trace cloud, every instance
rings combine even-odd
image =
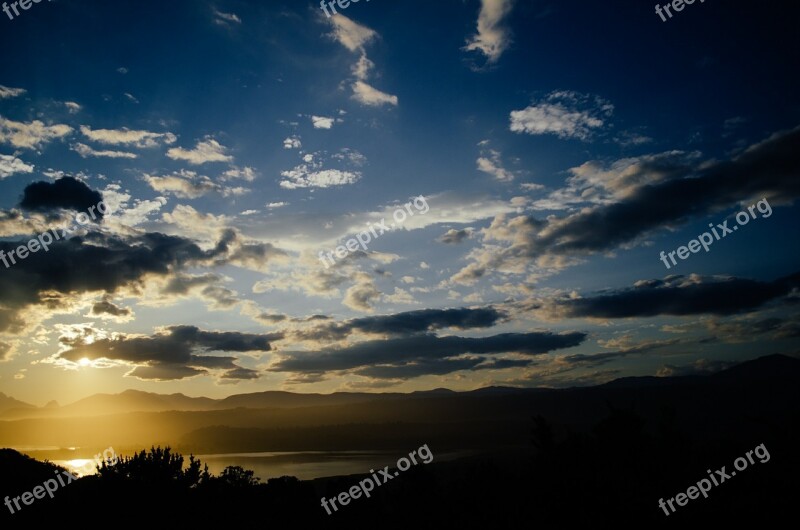
[[[370,312],[373,310],[372,303],[380,299],[381,293],[370,275],[362,272],[356,272],[351,279],[356,283],[348,288],[342,301],[344,305],[356,311]]]
[[[437,240],[440,242],[446,244],[458,244],[462,242],[468,238],[472,235],[472,229],[464,229],[458,230],[454,229],[450,229],[443,235]]]
[[[81,109],[82,111],[82,106],[79,104],[75,102],[69,101],[65,101],[64,104],[70,114],[77,114]]]
[[[657,377],[670,377],[692,375],[707,375],[721,371],[731,367],[737,364],[736,362],[718,360],[714,361],[703,359],[699,359],[689,365],[678,366],[672,365],[665,365],[659,368],[656,374]]]
[[[102,300],[97,302],[93,305],[89,315],[87,316],[113,320],[119,322],[126,322],[133,319],[133,311],[128,308],[123,308],[113,304],[106,296]]]
[[[535,135],[553,134],[562,139],[577,139],[585,141],[589,140],[597,130],[605,124],[604,120],[610,117],[613,112],[613,105],[599,97],[586,95],[570,91],[557,91],[551,93],[541,101],[535,102],[524,109],[510,112],[510,131]]]
[[[82,125],[80,128],[81,133],[92,141],[107,145],[121,145],[129,147],[144,148],[152,148],[164,145],[174,144],[177,140],[177,136],[170,132],[159,133],[142,130],[131,130],[127,128],[115,129],[99,129],[93,130],[88,126]]]
[[[569,170],[570,176],[567,180],[567,187],[551,192],[546,198],[537,200],[533,204],[534,208],[546,210],[571,210],[593,205],[608,205],[630,197],[644,186],[658,184],[690,174],[696,166],[700,157],[700,152],[685,152],[676,150],[657,154],[651,154],[617,160],[607,166],[597,161],[590,161]]]
[[[208,138],[203,141],[198,141],[194,149],[188,150],[181,148],[172,148],[167,151],[167,157],[176,160],[183,160],[193,165],[198,165],[211,162],[226,162],[231,161],[233,157],[225,154],[226,148],[213,139]]]
[[[80,308],[76,304],[84,293],[113,295],[142,296],[146,287],[156,281],[164,282],[191,267],[214,266],[242,263],[259,250],[249,249],[235,232],[228,230],[206,251],[191,239],[152,232],[124,236],[95,231],[89,231],[83,235],[67,239],[61,238],[51,244],[48,252],[31,253],[24,261],[19,261],[0,275],[0,292],[5,293],[0,312],[0,332],[18,333],[24,331],[28,321],[43,320],[58,312],[73,313]],[[19,245],[15,242],[0,241],[0,249],[7,254]],[[219,300],[222,292],[207,291],[204,295],[209,300]]]
[[[229,25],[230,23],[241,24],[242,22],[240,18],[234,13],[226,13],[219,11],[215,9],[214,12],[215,19],[215,23],[222,25]]]
[[[351,69],[353,75],[359,80],[365,81],[368,78],[370,70],[374,68],[375,64],[367,57],[366,53],[362,52],[361,56],[355,65]]]
[[[347,171],[336,169],[311,170],[307,164],[301,164],[290,170],[280,172],[284,179],[280,181],[280,187],[286,189],[313,188],[324,188],[354,184],[361,178],[361,172],[357,171]]]
[[[492,176],[499,181],[504,182],[508,182],[514,179],[515,176],[513,172],[507,170],[502,167],[501,152],[491,149],[484,151],[481,156],[477,159],[477,169]]]
[[[18,148],[37,149],[43,144],[49,143],[52,140],[65,137],[73,131],[72,127],[63,124],[49,125],[45,125],[42,121],[36,120],[27,123],[23,122],[16,122],[0,116],[0,143],[6,143]]]
[[[360,80],[359,80],[352,84],[353,94],[353,98],[360,103],[369,106],[379,106],[387,104],[397,106],[398,104],[398,97],[395,95],[391,95],[381,91]]]
[[[9,177],[16,173],[32,173],[35,166],[27,164],[20,159],[12,155],[6,155],[0,154],[0,179]]]
[[[222,175],[223,180],[240,179],[249,182],[255,181],[257,174],[254,168],[245,166],[241,168],[235,166],[225,171]]]
[[[301,140],[299,136],[294,135],[289,137],[288,137],[283,141],[283,145],[284,149],[298,149],[302,147]]]
[[[97,151],[86,145],[78,142],[72,145],[71,149],[79,154],[83,158],[92,157],[123,158],[134,159],[138,157],[138,155],[134,153],[108,150]]]
[[[425,309],[386,315],[381,315],[357,318],[340,322],[327,322],[296,333],[297,337],[303,340],[329,341],[340,340],[356,332],[368,334],[387,335],[402,335],[433,331],[447,328],[466,329],[488,328],[496,325],[505,319],[506,314],[492,307],[472,309],[467,308],[447,309]]]
[[[731,315],[753,311],[772,301],[777,301],[785,297],[800,286],[800,272],[769,282],[731,277],[706,277],[697,275],[683,276],[669,276],[662,280],[639,281],[634,286],[586,297],[574,297],[552,300],[541,305],[541,314],[553,319],[572,318],[590,318],[607,319],[649,317],[664,315],[683,316],[706,314]]]
[[[341,14],[337,14],[328,19],[333,26],[334,29],[330,36],[351,51],[363,50],[363,46],[372,40],[378,37],[378,34],[373,30],[355,22]]]
[[[742,343],[763,341],[766,335],[770,341],[791,338],[800,338],[800,317],[793,315],[789,319],[775,317],[763,318],[758,318],[758,313],[744,318],[730,321],[722,321],[718,319],[713,319],[707,322],[707,330],[722,341],[728,343]]]
[[[222,370],[228,378],[251,379],[255,372],[235,364],[236,357],[206,355],[212,351],[244,353],[249,352],[266,352],[272,350],[271,342],[281,338],[281,334],[254,334],[235,332],[203,331],[194,326],[171,326],[153,336],[145,337],[120,334],[112,338],[104,338],[88,343],[80,336],[75,338],[62,336],[60,342],[67,348],[56,355],[56,360],[66,360],[74,363],[84,358],[92,360],[103,359],[123,362],[137,367],[129,375],[143,379],[170,380],[179,379],[205,373],[209,370]]]
[[[504,51],[508,48],[511,43],[510,31],[503,26],[503,19],[510,13],[514,0],[481,0],[481,6],[477,23],[477,33],[467,40],[467,44],[463,49],[467,51],[476,51],[481,53],[487,58],[487,64],[492,64],[497,62]]]
[[[573,332],[558,334],[548,332],[530,332],[528,333],[508,333],[479,338],[469,338],[454,336],[439,337],[432,334],[421,334],[408,337],[366,341],[339,348],[329,348],[312,352],[281,352],[279,359],[267,370],[275,372],[319,372],[347,370],[378,365],[402,366],[411,362],[446,359],[466,354],[489,355],[504,353],[517,353],[527,355],[537,355],[560,349],[576,346],[582,343],[586,337],[585,333]]]
[[[357,80],[350,85],[353,91],[352,98],[363,105],[378,107],[384,105],[398,105],[398,97],[381,91],[366,83],[370,70],[374,67],[374,63],[368,59],[364,46],[372,40],[378,37],[377,33],[372,29],[359,25],[343,15],[336,15],[328,19],[335,29],[330,35],[352,52],[360,52],[359,59],[350,70]]]
[[[215,191],[221,191],[221,187],[215,183],[208,177],[189,170],[180,170],[170,175],[161,177],[150,175],[144,175],[143,178],[152,189],[159,192],[172,194],[180,198],[194,199]]]
[[[596,183],[607,178],[607,184],[595,186],[598,205],[580,210],[564,217],[550,216],[544,220],[531,215],[512,217],[499,215],[483,233],[485,243],[498,242],[504,246],[485,246],[482,252],[476,253],[473,268],[523,267],[532,262],[543,267],[566,267],[582,257],[637,244],[648,234],[681,225],[699,217],[713,214],[754,197],[767,198],[774,204],[791,202],[800,195],[800,127],[791,131],[774,134],[770,138],[747,149],[739,156],[729,161],[689,164],[686,156],[669,156],[646,160],[640,160],[641,164],[623,164],[610,175],[601,175],[592,169],[574,173],[586,182]]]
[[[26,93],[27,91],[21,88],[15,88],[7,87],[3,85],[0,85],[0,99],[6,99],[10,98],[17,97]]]
[[[334,123],[334,118],[325,117],[312,115],[310,118],[315,129],[331,129]]]
[[[40,181],[30,184],[25,187],[20,205],[22,209],[31,211],[48,212],[59,209],[64,209],[78,211],[85,211],[101,202],[103,198],[101,193],[93,190],[82,182],[72,177],[63,177],[54,182]],[[102,220],[103,215],[98,209],[97,214]]]

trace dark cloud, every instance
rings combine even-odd
[[[225,261],[229,249],[228,245],[219,244],[213,250],[202,250],[193,240],[159,233],[148,233],[132,236],[115,236],[91,231],[84,236],[54,241],[47,252],[41,251],[28,255],[26,259],[11,263],[8,255],[9,267],[0,269],[0,290],[3,294],[3,304],[0,308],[0,331],[19,331],[23,324],[18,312],[28,305],[45,304],[53,310],[65,302],[69,295],[86,292],[102,292],[110,294],[124,287],[134,291],[141,289],[148,275],[165,276],[176,275],[188,267],[218,264]],[[18,247],[17,243],[0,241],[0,250],[7,254]],[[180,291],[180,279],[171,284],[175,293]],[[211,292],[209,296],[222,294]]]
[[[581,344],[586,338],[586,333],[574,332],[556,334],[549,332],[531,332],[529,333],[508,333],[479,338],[471,338],[452,336],[439,337],[432,334],[421,334],[408,337],[366,341],[342,348],[328,349],[315,352],[283,352],[282,357],[270,367],[270,371],[281,372],[319,372],[345,370],[383,364],[403,366],[408,363],[425,361],[430,359],[441,360],[469,353],[479,355],[483,354],[516,353],[536,355]]]
[[[404,335],[437,330],[446,328],[467,329],[488,328],[496,325],[506,318],[505,313],[491,307],[472,309],[466,308],[444,309],[428,309],[411,311],[394,314],[365,317],[353,319],[342,322],[333,322],[317,326],[309,330],[298,332],[298,337],[302,339],[319,340],[339,340],[355,332],[374,334],[397,335]]]
[[[736,365],[738,362],[714,360],[699,359],[690,365],[674,366],[676,365],[665,365],[659,368],[656,375],[659,377],[666,377],[690,375],[706,375],[718,372]]]
[[[144,380],[167,381],[175,380],[207,374],[207,370],[194,368],[181,365],[160,364],[154,365],[143,365],[137,366],[126,375]]]
[[[115,305],[111,302],[107,300],[103,300],[94,304],[91,311],[91,315],[108,315],[116,317],[125,317],[131,315],[131,310],[127,308],[122,308]]]
[[[708,330],[726,342],[750,342],[761,340],[767,335],[773,340],[796,338],[800,338],[800,316],[794,315],[787,319],[775,317],[750,320],[724,321],[714,320],[708,323]]]
[[[800,196],[800,127],[790,131],[779,133],[745,150],[740,156],[728,161],[702,165],[699,161],[691,168],[678,165],[674,168],[660,166],[654,170],[659,174],[639,180],[650,183],[626,190],[619,201],[585,209],[567,216],[542,219],[526,216],[511,218],[499,216],[486,232],[486,238],[507,242],[511,245],[496,253],[482,267],[498,268],[508,261],[538,259],[549,265],[564,264],[563,258],[583,256],[613,250],[653,231],[680,224],[729,208],[750,197],[764,197],[780,202],[792,201]],[[467,280],[473,277],[478,263],[464,271]]]
[[[498,370],[512,368],[521,368],[529,366],[535,363],[536,361],[521,359],[483,359],[486,361],[474,367],[473,370]]]
[[[466,239],[470,237],[472,231],[468,229],[464,229],[458,230],[454,229],[450,229],[437,240],[440,242],[446,244],[458,244],[462,242]]]
[[[22,200],[19,205],[23,210],[49,212],[60,209],[80,211],[87,211],[90,207],[98,205],[103,199],[102,194],[93,190],[81,181],[71,177],[63,177],[53,182],[41,181],[30,184],[24,190]],[[102,220],[103,214],[98,211],[97,217]],[[97,207],[93,210],[97,212]]]
[[[394,365],[382,365],[366,367],[355,371],[354,374],[378,379],[392,379],[403,378],[407,379],[427,375],[443,375],[462,370],[468,370],[473,369],[484,360],[481,358],[465,358],[463,359],[425,359],[413,362]]]
[[[729,315],[752,311],[773,300],[786,296],[800,285],[800,272],[771,282],[764,282],[750,279],[689,276],[670,276],[663,280],[639,281],[634,287],[617,290],[584,298],[568,298],[556,300],[544,306],[544,311],[552,318],[574,318],[579,317],[602,318],[626,318],[665,315],[681,316],[703,314]]]
[[[61,337],[60,342],[70,348],[58,354],[58,358],[74,362],[85,358],[91,360],[104,358],[138,365],[130,375],[144,379],[178,379],[204,373],[208,370],[226,370],[222,377],[229,379],[253,379],[258,373],[235,364],[237,357],[204,355],[208,352],[249,352],[254,351],[265,352],[273,350],[270,343],[283,337],[278,333],[261,335],[236,332],[203,331],[193,326],[174,326],[167,328],[166,333],[145,337],[122,337],[95,340],[87,344],[85,337]]]

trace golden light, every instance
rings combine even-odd
[[[78,362],[79,365],[83,367],[90,366],[92,365],[92,361],[87,358],[81,358]]]

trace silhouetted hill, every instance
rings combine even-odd
[[[218,410],[137,412],[96,416],[43,417],[0,422],[0,446],[107,447],[148,446],[152,444],[180,445],[180,450],[215,452],[307,450],[339,450],[347,448],[395,448],[407,442],[404,430],[448,450],[477,449],[527,443],[521,434],[533,415],[545,416],[560,430],[585,431],[613,408],[634,408],[654,430],[667,410],[675,419],[675,425],[699,437],[739,437],[745,425],[756,435],[778,427],[800,402],[800,374],[797,359],[771,355],[710,376],[689,376],[662,378],[628,378],[600,386],[563,389],[483,389],[471,392],[433,392],[410,394],[375,394],[347,393],[306,395],[278,392],[244,394],[215,402],[213,406],[250,405]],[[173,406],[186,396],[177,395],[177,401],[159,401],[160,395],[128,393],[156,406]],[[304,402],[311,406],[289,406]],[[285,406],[260,407],[266,404]]]
[[[7,411],[16,409],[21,410],[27,410],[36,408],[35,406],[18,400],[4,394],[5,393],[0,392],[0,414]]]

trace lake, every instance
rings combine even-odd
[[[321,451],[241,453],[206,455],[196,455],[203,463],[207,464],[211,473],[217,475],[227,466],[240,466],[254,471],[263,483],[268,479],[285,475],[294,476],[301,480],[308,480],[322,477],[368,473],[370,469],[382,469],[386,466],[395,467],[397,460],[404,456],[408,457],[408,452],[377,450],[373,451]],[[95,473],[94,469],[89,470],[89,465],[93,464],[92,460],[81,459],[52,461],[56,464],[71,469],[81,476]],[[433,455],[433,462],[447,461],[473,454],[469,451],[459,451]]]

